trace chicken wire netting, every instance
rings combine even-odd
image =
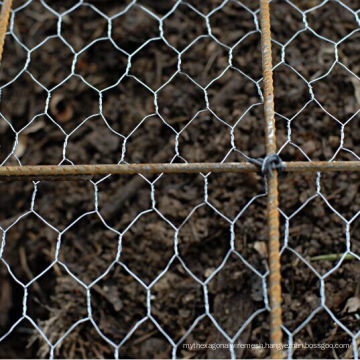
[[[0,356],[5,357],[57,357],[72,358],[121,357],[159,358],[163,357],[258,358],[269,357],[269,318],[266,215],[266,185],[260,173],[236,174],[182,174],[99,176],[87,181],[21,181],[1,183],[0,314]],[[109,1],[18,1],[14,2],[5,43],[1,77],[1,165],[121,163],[236,162],[264,156],[265,152],[259,17],[258,1]],[[283,329],[284,333],[284,357],[358,357],[360,284],[358,214],[360,206],[358,173],[324,174],[281,174],[279,190],[282,238]],[[272,1],[271,14],[278,152],[285,161],[359,160],[359,11],[358,1],[293,1]]]

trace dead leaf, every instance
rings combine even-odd
[[[22,132],[22,134],[27,135],[33,133],[34,133],[40,130],[44,127],[45,123],[43,119],[32,122],[28,127],[27,125],[26,129]]]
[[[360,308],[360,298],[356,296],[348,299],[344,308],[342,312],[343,313],[347,312],[348,313],[353,313],[359,310]]]
[[[18,139],[18,143],[15,150],[15,157],[16,155],[19,159],[20,158],[24,155],[27,145],[27,136],[22,134],[20,134]]]
[[[359,81],[355,78],[351,78],[351,81],[353,85],[355,92],[355,96],[358,106],[360,103],[360,85]]]
[[[70,120],[73,116],[74,114],[74,109],[70,102],[66,101],[65,97],[61,94],[56,94],[51,97],[50,104],[50,110],[51,112],[59,122],[66,122]]]

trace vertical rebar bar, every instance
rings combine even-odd
[[[279,223],[278,200],[278,175],[276,170],[274,170],[272,176],[267,176],[268,183],[267,204],[268,227],[269,243],[269,291],[271,311],[270,316],[270,337],[272,346],[271,351],[272,358],[282,358],[282,351],[281,347],[282,341],[282,337],[281,284],[280,257],[280,238]],[[274,93],[272,71],[271,31],[270,24],[270,15],[269,0],[260,0],[260,18],[262,37],[261,45],[262,55],[263,79],[264,107],[264,113],[266,125],[266,150],[267,156],[276,153],[275,114],[274,107]]]
[[[2,6],[0,16],[0,63],[2,59],[2,58],[5,39],[9,20],[11,11],[12,4],[13,0],[4,0]]]
[[[4,44],[10,15],[13,0],[4,0],[3,3],[1,10],[0,17],[0,61],[1,63],[3,52]]]

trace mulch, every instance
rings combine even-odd
[[[107,338],[117,344],[134,331],[119,351],[119,356],[127,358],[167,358],[172,356],[172,346],[151,320],[139,323],[147,314],[148,293],[136,277],[151,288],[151,315],[176,343],[185,336],[176,355],[183,358],[229,358],[228,349],[185,349],[183,343],[226,343],[226,339],[207,317],[202,318],[187,336],[187,331],[205,310],[204,289],[185,269],[184,265],[201,281],[207,280],[228,254],[232,239],[229,223],[222,215],[232,220],[243,210],[234,227],[234,246],[247,263],[232,253],[207,286],[208,309],[226,334],[232,337],[255,311],[260,311],[240,333],[238,343],[269,343],[269,314],[264,310],[264,296],[261,279],[250,267],[263,274],[267,268],[266,200],[263,179],[257,174],[210,174],[206,178],[200,174],[166,175],[157,176],[113,176],[85,181],[0,182],[0,226],[5,229],[14,224],[7,232],[3,257],[10,266],[13,275],[26,284],[51,265],[57,252],[58,231],[63,232],[58,257],[78,279],[88,285],[103,274],[121,250],[120,259],[126,266],[115,265],[91,289],[92,320]],[[246,75],[257,81],[261,78],[260,35],[255,30],[253,16],[236,2],[231,2],[209,18],[212,34],[229,47],[250,32],[233,50],[233,68],[222,74],[228,63],[228,50],[208,37],[193,40],[207,32],[205,20],[186,5],[182,5],[164,21],[164,34],[170,45],[181,51],[193,43],[182,55],[182,73],[172,77],[177,68],[177,54],[161,40],[151,41],[132,57],[130,74],[136,76],[120,79],[126,71],[127,57],[118,47],[131,54],[148,40],[160,35],[157,21],[136,5],[112,22],[112,43],[105,39],[81,51],[95,39],[107,36],[107,21],[89,6],[82,6],[64,17],[61,24],[64,40],[53,38],[31,53],[29,69],[2,90],[1,113],[10,123],[0,120],[0,160],[10,164],[66,164],[134,162],[195,162],[244,161],[244,157],[231,150],[233,141],[237,149],[251,157],[261,157],[265,154],[263,112],[257,86]],[[351,220],[360,209],[359,175],[355,173],[310,174],[281,174],[279,187],[281,212],[289,217],[317,192],[317,181],[328,204],[320,197],[314,198],[289,220],[288,245],[282,254],[283,322],[290,331],[295,331],[321,304],[320,277],[324,275],[326,306],[353,334],[359,331],[359,306],[351,309],[349,299],[360,299],[359,262],[347,259],[329,275],[339,260],[313,260],[318,255],[341,254],[349,247],[360,254],[360,226],[357,218],[352,221],[347,237],[344,219]],[[285,60],[274,72],[278,147],[284,160],[353,160],[360,155],[359,129],[360,81],[338,64],[327,74],[335,58],[334,45],[305,30],[286,45]],[[61,265],[56,264],[28,287],[27,313],[52,342],[56,342],[75,322],[88,316],[86,290]],[[98,333],[89,320],[74,328],[55,351],[55,358],[113,358],[113,349]],[[49,36],[56,34],[56,17],[36,0],[16,14],[14,34],[31,49]],[[336,42],[359,27],[352,13],[333,1],[308,14],[308,24],[323,37]],[[28,321],[24,320],[0,344],[0,358],[29,358],[49,356],[49,347]],[[293,343],[349,344],[352,338],[322,308],[293,336]],[[0,263],[0,337],[6,332],[22,315],[24,290]],[[274,64],[281,62],[281,44],[286,44],[303,26],[301,14],[284,1],[273,1],[272,20]],[[11,36],[7,36],[0,80],[1,86],[14,79],[26,63],[27,53]],[[338,46],[339,61],[360,77],[359,33],[355,33]],[[300,349],[293,353],[294,358],[337,358],[348,356],[347,349]],[[88,0],[104,14],[111,16],[124,10],[129,2],[108,0]],[[159,17],[170,11],[175,1],[140,2]],[[239,349],[234,350],[238,358],[268,358],[270,349]],[[188,0],[189,4],[206,14],[221,4],[219,0],[204,1]],[[81,53],[74,69],[87,83],[74,76],[54,89],[71,73],[73,56],[65,42]],[[77,2],[68,0],[51,5],[55,11],[63,12]],[[321,2],[294,0],[299,9],[305,10]],[[311,100],[308,82],[326,74],[322,79],[311,84],[317,103]],[[350,9],[360,8],[360,1],[343,1]],[[257,2],[246,0],[241,3],[256,11]],[[205,183],[209,201],[218,211],[204,204]],[[176,249],[184,264],[175,258],[163,274]],[[175,229],[164,218],[179,228],[176,248],[174,243]],[[285,235],[285,217],[281,216],[282,243]],[[18,144],[13,155],[9,157],[14,145],[17,131]],[[33,208],[41,218],[32,213],[15,220]],[[109,227],[123,234],[119,250],[119,235]],[[26,1],[17,0],[14,6],[20,7]],[[104,221],[92,211],[97,207]],[[291,140],[287,145],[290,118]],[[154,201],[159,213],[150,210]],[[157,98],[158,110],[154,105],[154,90]],[[235,124],[233,139],[229,128]],[[207,88],[206,94],[197,84]],[[213,113],[206,109],[207,101]]]

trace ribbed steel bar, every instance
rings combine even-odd
[[[64,165],[60,166],[52,165],[4,166],[0,167],[0,177],[6,177],[39,176],[44,177],[49,176],[53,177],[60,176],[60,177],[81,175],[79,176],[96,175],[119,174],[149,174],[172,173],[182,173],[217,172],[253,172],[259,170],[253,163],[176,163],[130,164],[110,164],[88,165]]]
[[[278,206],[278,175],[276,170],[267,177],[268,182],[267,201],[268,232],[269,240],[269,291],[271,311],[270,314],[270,339],[272,344],[271,353],[272,358],[282,358],[282,351],[281,347],[282,341],[282,334],[281,283],[280,258],[280,230]],[[271,33],[269,0],[260,0],[261,49],[262,55],[263,81],[264,105],[266,143],[266,152],[268,156],[276,153],[275,113],[274,108],[274,97],[272,65]]]
[[[139,164],[109,164],[87,165],[64,165],[60,166],[52,165],[37,165],[15,166],[0,166],[0,180],[6,179],[10,180],[14,179],[31,178],[37,179],[41,178],[54,180],[58,178],[72,180],[80,179],[98,175],[119,174],[149,174],[172,173],[207,173],[211,172],[216,173],[238,173],[259,172],[260,168],[249,162],[227,163],[175,163],[171,164],[167,163]],[[322,161],[318,162],[283,162],[283,172],[326,172],[333,171],[337,172],[350,171],[360,171],[360,161],[345,161],[329,162]]]
[[[0,17],[0,63],[2,59],[4,45],[6,33],[8,25],[10,15],[12,4],[12,0],[4,0],[3,3],[1,10]]]

